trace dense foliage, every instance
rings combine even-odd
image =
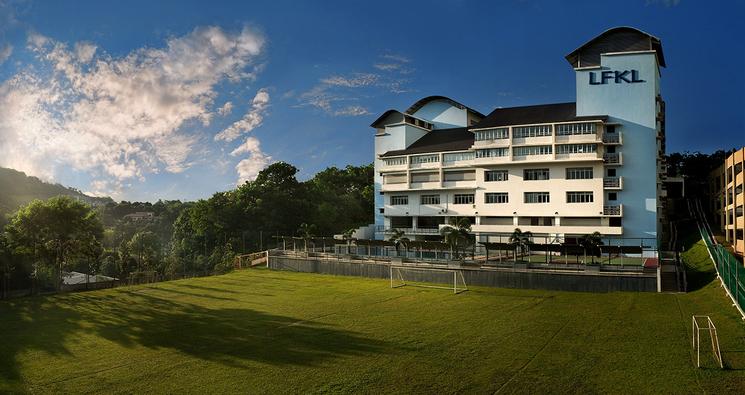
[[[230,271],[236,254],[255,251],[275,246],[274,236],[299,234],[329,235],[343,233],[349,229],[371,223],[373,219],[373,165],[341,168],[330,167],[304,183],[296,179],[298,168],[280,161],[262,170],[254,181],[247,182],[233,190],[215,193],[212,197],[194,202],[160,201],[155,203],[101,200],[89,201],[96,206],[92,208],[79,197],[57,197],[47,200],[35,200],[6,218],[7,225],[0,238],[0,288],[29,288],[33,279],[46,281],[47,287],[59,287],[61,272],[70,270],[125,279],[133,273],[156,273],[162,276],[201,274]]]

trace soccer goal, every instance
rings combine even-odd
[[[720,351],[716,328],[709,316],[699,315],[694,315],[692,318],[692,345],[694,350],[696,351],[697,367],[701,367],[700,358],[700,351],[701,347],[700,336],[701,332],[708,332],[710,338],[713,355],[720,368],[723,368],[723,363]]]
[[[396,288],[408,286],[444,289],[452,290],[456,294],[467,291],[467,286],[462,271],[457,269],[453,269],[422,267],[396,266],[390,265],[390,284],[391,288]]]

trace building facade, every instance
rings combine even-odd
[[[468,217],[479,240],[488,242],[490,235],[511,233],[515,228],[561,239],[599,231],[603,235],[637,239],[629,242],[639,246],[639,239],[656,239],[659,231],[658,205],[662,184],[665,130],[664,105],[660,95],[660,68],[665,66],[660,39],[633,28],[621,27],[606,31],[566,56],[576,75],[576,102],[497,109],[486,115],[446,97],[434,96],[422,99],[405,111],[388,110],[371,125],[375,130],[375,212],[376,238],[381,239],[394,229],[404,230],[410,238],[425,239],[438,237],[440,227],[452,217]]]
[[[745,147],[731,153],[725,159],[724,163],[710,174],[710,194],[712,198],[710,202],[710,211],[715,214],[714,224],[721,229],[727,241],[732,244],[735,253],[741,256],[745,255],[745,215],[744,211],[745,203],[745,177],[742,170],[745,165]]]

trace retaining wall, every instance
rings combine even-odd
[[[620,291],[643,292],[657,292],[657,280],[655,274],[629,273],[574,272],[547,271],[532,269],[485,269],[464,267],[460,269],[468,286],[484,286],[506,288],[537,289],[588,292],[611,292]],[[270,256],[268,265],[270,269],[300,272],[387,279],[391,277],[388,263],[369,263],[340,260],[326,260],[310,257]],[[417,281],[437,283],[452,283],[452,276],[443,276],[443,272],[418,271],[412,281]]]

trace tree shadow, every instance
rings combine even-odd
[[[93,334],[128,348],[140,346],[156,350],[172,350],[200,359],[219,362],[227,366],[237,366],[248,360],[275,365],[297,365],[312,366],[337,357],[386,352],[389,347],[385,342],[367,338],[357,333],[314,322],[242,308],[210,308],[193,304],[173,301],[148,294],[126,290],[94,296],[75,294],[46,298],[30,298],[17,303],[0,303],[0,314],[3,318],[0,349],[0,378],[21,385],[21,371],[18,358],[19,354],[32,350],[53,354],[71,354],[70,340],[84,334]]]

